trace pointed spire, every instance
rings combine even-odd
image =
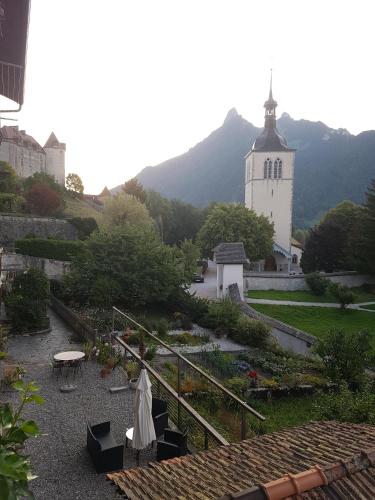
[[[270,84],[269,97],[269,101],[273,100],[272,89],[272,71],[273,71],[271,67],[270,70]]]

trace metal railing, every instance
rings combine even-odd
[[[240,420],[240,438],[241,440],[246,438],[247,427],[246,422],[249,415],[253,416],[262,421],[266,418],[226,388],[219,382],[174,349],[162,340],[149,331],[132,317],[113,306],[112,323],[112,332],[115,332],[118,321],[118,316],[125,320],[126,327],[130,323],[143,331],[159,345],[167,349],[171,354],[177,358],[177,372],[176,391],[160,377],[154,369],[150,368],[153,377],[157,376],[164,383],[157,382],[163,386],[167,385],[169,393],[173,391],[178,402],[176,412],[176,422],[178,426],[180,412],[182,407],[187,404],[182,395],[182,379],[186,372],[189,372],[200,378],[208,388],[213,387],[216,392],[227,400],[229,404],[236,407]],[[131,351],[132,356],[141,359],[122,339],[115,337],[118,342],[129,351]],[[194,413],[201,418],[199,414],[194,409]],[[120,328],[125,327],[120,321]]]

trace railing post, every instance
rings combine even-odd
[[[241,440],[247,439],[246,438],[246,418],[245,411],[244,407],[241,407]]]
[[[181,430],[181,410],[180,403],[181,391],[180,393],[181,385],[181,372],[180,370],[181,366],[180,362],[180,358],[178,356],[177,363],[178,370],[177,377],[177,389],[178,397],[177,416],[178,423],[177,425],[180,430]]]

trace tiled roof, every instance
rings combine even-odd
[[[156,463],[150,463],[149,467],[126,470],[107,475],[130,500],[175,499],[204,500],[217,499],[227,494],[242,491],[258,484],[273,481],[288,473],[302,472],[316,464],[322,467],[337,461],[350,459],[355,454],[372,447],[375,441],[375,426],[335,422],[311,422],[300,427],[292,428],[242,441],[231,445],[218,447],[209,451]],[[319,495],[323,488],[319,488],[304,499],[325,499],[330,497]],[[359,474],[373,474],[372,468]],[[348,495],[340,498],[359,498]],[[342,479],[344,488],[346,479]]]
[[[50,135],[44,146],[44,148],[50,148],[59,147],[63,146],[63,143],[60,143],[57,138],[53,131]]]
[[[25,133],[25,131],[20,131],[17,126],[4,126],[0,128],[1,140],[10,141],[25,147],[30,147],[35,150],[44,153],[42,146],[31,136]]]
[[[215,252],[215,260],[217,264],[240,264],[249,263],[245,253],[244,246],[242,242],[234,242],[232,243],[221,243],[212,250]]]
[[[297,240],[295,238],[291,237],[291,245],[296,247],[299,248],[303,249],[303,244]]]

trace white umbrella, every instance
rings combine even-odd
[[[146,369],[141,369],[140,376],[136,387],[135,404],[135,418],[132,442],[132,447],[138,450],[144,449],[145,448],[156,439],[155,430],[152,415],[152,401],[151,384]]]

